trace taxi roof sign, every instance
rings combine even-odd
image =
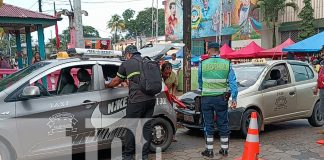
[[[57,58],[55,59],[65,59],[70,58],[67,52],[58,52],[56,55]]]
[[[72,56],[77,55],[79,55],[83,57],[121,57],[122,55],[122,51],[108,50],[91,49],[79,48],[71,48],[67,50],[67,53]]]
[[[266,59],[264,58],[261,58],[257,59],[252,59],[252,64],[255,65],[266,65],[267,63]]]

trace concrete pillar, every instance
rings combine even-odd
[[[44,30],[42,25],[37,25],[38,39],[39,51],[40,57],[41,55],[41,60],[45,60],[46,59],[45,48],[45,44],[44,40],[45,42],[44,35]],[[47,89],[47,80],[45,76],[43,79],[42,77],[42,81],[43,87],[44,85]]]
[[[23,68],[23,64],[22,55],[23,57],[22,52],[21,42],[20,31],[18,30],[15,31],[16,39],[16,45],[18,60],[18,65],[19,69],[22,69]]]
[[[45,60],[46,59],[45,48],[45,43],[44,34],[44,30],[42,25],[37,25],[38,38],[39,52],[42,60]]]
[[[33,54],[32,51],[32,45],[31,32],[30,27],[25,27],[26,39],[27,55],[28,65],[31,65],[32,63]]]

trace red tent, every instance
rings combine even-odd
[[[244,48],[240,49],[240,50],[227,54],[225,58],[232,59],[246,59],[255,58],[257,54],[258,53],[264,50],[263,48],[258,45],[253,41],[249,44],[249,45]]]
[[[220,49],[220,55],[222,58],[226,58],[226,55],[230,53],[234,52],[234,50],[226,44],[224,44]]]
[[[282,51],[283,49],[284,48],[285,48],[293,44],[295,44],[295,42],[291,39],[290,38],[286,40],[286,41],[279,45],[274,48],[262,51],[258,53],[257,52],[257,57],[262,58],[269,58],[285,56],[287,55],[287,53]]]

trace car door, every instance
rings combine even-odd
[[[18,132],[23,150],[26,155],[45,154],[53,154],[57,155],[64,154],[71,154],[72,147],[73,135],[83,134],[86,130],[84,124],[81,124],[83,120],[91,110],[95,104],[89,102],[100,102],[100,97],[99,92],[91,92],[79,93],[75,92],[60,94],[54,91],[48,91],[53,94],[42,95],[39,97],[35,97],[27,99],[19,98],[24,87],[27,86],[33,85],[49,75],[60,70],[61,71],[69,67],[85,65],[95,65],[95,62],[84,62],[74,62],[58,65],[36,76],[30,80],[23,86],[16,91],[15,96],[18,97],[16,103],[16,116],[18,119],[17,124]],[[74,82],[77,83],[77,79],[74,72]],[[57,89],[61,82],[56,82],[57,86],[54,88]],[[42,84],[40,85],[47,86]],[[61,151],[63,152],[56,152]]]
[[[262,84],[262,99],[265,121],[266,122],[273,122],[285,120],[290,118],[289,116],[295,112],[297,103],[296,88],[291,82],[291,76],[286,63],[282,63],[274,66],[270,69]],[[265,88],[264,85],[267,80],[275,80],[277,84],[268,88]],[[280,73],[280,75],[275,76],[274,72]]]
[[[317,96],[314,96],[313,91],[313,90],[316,85],[316,79],[314,71],[311,69],[309,65],[303,64],[290,64],[294,77],[295,84],[297,92],[297,102],[296,111],[299,116],[303,116],[308,114],[312,110],[317,99]]]
[[[128,95],[128,87],[126,86],[121,86],[111,89],[107,89],[104,85],[106,80],[108,79],[116,76],[119,66],[118,64],[105,63],[101,63],[99,69],[99,76],[100,92],[101,100],[100,107],[94,112],[101,113],[102,115],[102,127],[105,131],[103,132],[112,133],[115,128],[119,127],[114,125],[114,124],[126,116],[127,99]],[[106,141],[107,140],[112,140],[114,136],[113,135],[113,134],[106,134],[107,136],[102,137],[102,140]],[[115,134],[116,132],[113,133]],[[124,132],[119,132],[122,133]]]

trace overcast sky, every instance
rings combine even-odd
[[[87,17],[83,15],[83,25],[88,25],[92,26],[98,30],[101,37],[105,38],[110,36],[110,30],[106,29],[106,24],[109,20],[112,15],[117,14],[122,15],[123,11],[129,8],[133,9],[137,12],[142,10],[145,8],[152,6],[152,0],[81,0],[82,4],[82,10],[86,10],[89,14]],[[4,3],[6,3],[14,5],[35,11],[38,11],[38,0],[4,0]],[[54,15],[53,0],[43,0],[42,7],[43,12],[49,14]],[[70,9],[69,0],[56,0],[56,10],[66,9]],[[68,17],[62,16],[63,20],[58,23],[59,29],[59,34],[68,27]],[[45,39],[47,42],[50,37],[51,39],[51,30],[52,32],[52,37],[55,37],[55,31],[54,27],[50,27],[45,29]],[[37,39],[37,32],[32,33],[33,39]],[[159,8],[162,8],[162,0],[158,0],[159,2]],[[157,0],[155,0],[154,6],[156,7]],[[72,4],[73,6],[73,0],[71,0]]]

